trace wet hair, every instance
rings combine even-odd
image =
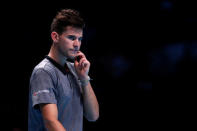
[[[73,9],[63,9],[59,11],[53,20],[51,24],[51,32],[55,31],[56,32],[59,34],[62,34],[65,30],[67,26],[71,26],[77,28],[83,29],[85,25],[83,18],[81,17],[79,12]]]

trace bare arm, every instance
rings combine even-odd
[[[63,126],[58,120],[58,112],[56,104],[41,104],[40,107],[42,114],[45,126],[48,130],[49,131],[66,131],[66,130]]]
[[[86,84],[83,88],[83,93],[84,109],[84,116],[85,116],[87,120],[92,121],[96,121],[98,119],[99,115],[99,105],[96,97],[93,90],[91,85],[89,81],[87,84],[87,86]]]
[[[79,51],[77,55],[81,55],[82,57],[79,62],[76,59],[74,64],[75,66],[75,68],[80,79],[82,84],[83,93],[84,109],[84,116],[85,116],[87,120],[92,121],[96,121],[98,119],[99,115],[99,105],[97,99],[90,83],[88,79],[88,74],[90,66],[90,62],[88,61],[83,53]]]

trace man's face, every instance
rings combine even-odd
[[[69,26],[67,28],[66,26],[66,31],[64,31],[60,36],[59,34],[59,38],[57,44],[58,50],[60,54],[69,59],[74,59],[75,56],[78,50],[80,49],[82,38],[83,33],[82,29]]]

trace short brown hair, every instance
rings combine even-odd
[[[61,33],[66,30],[64,29],[68,26],[72,26],[74,27],[83,29],[85,25],[83,18],[80,16],[79,12],[73,9],[63,9],[59,11],[53,20],[51,26],[51,32],[55,31],[56,32],[59,34],[63,34]]]

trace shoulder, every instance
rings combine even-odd
[[[48,59],[44,58],[46,59],[44,59],[36,66],[35,66],[34,70],[38,70],[41,69],[48,71],[52,70],[53,68],[54,70],[54,66],[50,63]]]
[[[36,75],[45,74],[46,74],[52,77],[55,75],[55,66],[54,68],[53,64],[51,64],[49,60],[45,58],[46,59],[43,59],[38,65],[37,64],[33,70],[31,78],[32,77]]]

